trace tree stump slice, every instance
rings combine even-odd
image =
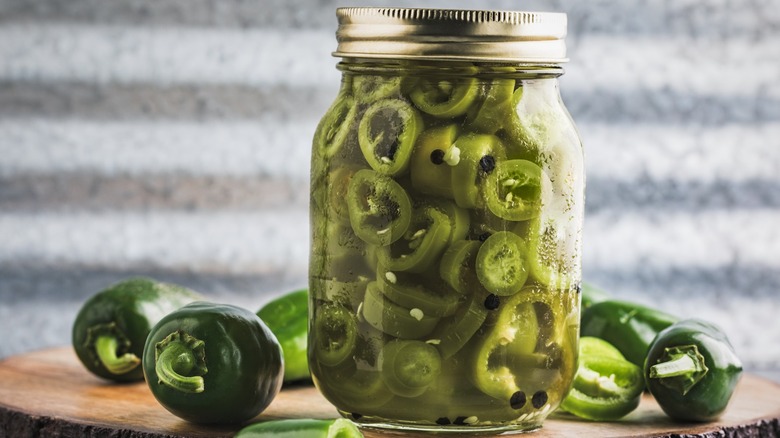
[[[85,437],[169,438],[190,437],[230,437],[241,427],[205,427],[186,422],[171,414],[156,401],[144,382],[129,384],[117,384],[104,381],[86,371],[68,346],[10,357],[0,362],[0,437],[74,436]],[[749,374],[742,378],[726,413],[716,422],[700,424],[674,422],[665,415],[650,395],[645,395],[638,409],[619,421],[608,423],[582,421],[566,414],[555,413],[545,422],[544,427],[528,436],[544,437],[780,437],[780,384]],[[335,418],[338,412],[311,385],[285,387],[268,408],[253,421],[289,418]],[[400,436],[417,437],[430,436],[422,434],[388,434],[367,430],[366,437]]]

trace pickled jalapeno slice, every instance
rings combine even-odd
[[[413,212],[411,222],[407,230],[400,239],[380,249],[379,254],[379,262],[388,269],[394,271],[425,272],[437,260],[444,249],[450,237],[451,231],[450,220],[444,213],[432,207],[419,207]]]
[[[314,326],[315,356],[318,362],[327,366],[336,366],[346,361],[352,354],[355,348],[357,336],[357,329],[355,316],[345,308],[334,304],[324,304],[317,309],[317,315]]]
[[[471,377],[475,384],[482,392],[495,398],[509,401],[516,392],[529,389],[518,387],[518,377],[514,372],[519,371],[527,373],[526,367],[518,364],[528,361],[522,361],[523,357],[532,355],[537,345],[540,331],[536,310],[532,301],[534,295],[529,289],[525,289],[510,298],[501,305],[497,321],[484,336],[479,338],[480,344],[474,358]]]
[[[478,93],[477,82],[476,78],[469,77],[454,79],[432,78],[422,78],[417,81],[409,96],[417,108],[426,113],[438,118],[451,118],[465,114],[475,99]]]
[[[515,79],[500,79],[494,79],[483,86],[484,90],[479,99],[479,103],[472,106],[467,116],[466,121],[468,127],[479,132],[493,134],[502,129],[504,129],[512,123],[511,115],[517,113],[513,106],[514,101],[513,96],[515,85]]]
[[[444,318],[429,337],[432,340],[436,342],[435,345],[441,354],[442,358],[447,359],[459,352],[481,327],[487,317],[488,311],[484,306],[485,294],[479,293],[473,293],[454,315]]]
[[[416,340],[406,340],[396,339],[385,344],[380,353],[379,358],[382,379],[390,390],[396,395],[404,397],[415,397],[421,395],[434,382],[441,372],[442,366],[441,356],[435,347],[425,342]]]
[[[444,197],[452,199],[453,195],[451,179],[452,168],[444,159],[452,160],[452,149],[458,134],[458,126],[454,124],[428,129],[421,133],[413,151],[410,166],[410,174],[412,187],[420,193]]]
[[[332,397],[342,403],[340,408],[358,412],[370,408],[374,408],[384,405],[395,396],[386,386],[379,371],[344,367],[340,368],[321,368],[321,374],[324,378],[318,381],[325,386],[323,391],[327,396]]]
[[[380,100],[399,96],[401,89],[401,77],[395,77],[376,75],[356,75],[352,81],[352,88],[353,94],[359,102],[370,103]]]
[[[419,339],[426,336],[432,332],[440,318],[425,314],[421,309],[417,308],[410,309],[396,304],[384,297],[376,282],[372,282],[367,285],[366,292],[362,307],[362,315],[366,322],[378,330],[395,337],[403,339]]]
[[[366,242],[374,245],[385,246],[401,238],[407,230],[411,221],[411,201],[406,191],[393,179],[368,169],[361,169],[353,175],[349,184],[347,198],[351,225],[356,235]]]
[[[494,171],[496,162],[504,158],[503,148],[499,139],[495,135],[468,133],[460,136],[452,147],[457,150],[458,162],[452,166],[451,182],[454,199],[459,207],[470,209],[480,206],[481,198],[480,192],[484,179]]]
[[[443,213],[450,219],[450,234],[447,242],[448,246],[460,240],[465,239],[469,231],[471,223],[471,218],[468,210],[460,208],[453,201],[437,198],[432,199],[426,199],[422,201],[425,205],[429,205],[434,208]]]
[[[462,294],[464,294],[480,285],[475,273],[476,259],[481,243],[477,240],[459,240],[448,247],[441,259],[439,267],[440,277],[451,287]]]
[[[442,317],[454,314],[460,304],[462,295],[448,286],[436,281],[428,280],[418,275],[395,271],[386,270],[380,267],[377,272],[378,285],[383,295],[391,301],[405,308],[411,309],[418,308],[426,315],[437,317]]]
[[[494,170],[487,178],[483,195],[490,211],[500,218],[512,221],[522,221],[530,219],[538,215],[541,208],[544,178],[542,169],[534,163],[527,160],[516,159],[499,162]]]
[[[398,99],[382,99],[370,105],[363,115],[358,128],[358,141],[364,157],[372,169],[382,174],[393,176],[402,173],[408,169],[411,154],[418,136],[423,129],[423,121],[418,111],[405,101]]]
[[[500,296],[516,294],[525,283],[529,275],[526,258],[528,251],[525,241],[514,233],[506,231],[501,231],[489,236],[481,246],[477,255],[476,266],[476,272],[480,282],[488,291]]]
[[[350,221],[347,201],[347,197],[349,182],[351,178],[358,169],[348,166],[332,169],[328,174],[327,181],[328,219],[333,219],[338,222],[345,225],[349,225]]]
[[[315,141],[316,149],[321,156],[327,158],[334,156],[346,141],[357,115],[357,108],[352,97],[347,94],[340,94],[327,112],[318,126],[314,137]]]
[[[540,216],[530,221],[528,263],[531,275],[536,281],[552,289],[558,290],[574,288],[579,282],[579,271],[574,269],[576,262],[564,254],[571,254],[571,250],[560,246],[561,224],[550,218]]]

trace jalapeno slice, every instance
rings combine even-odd
[[[344,225],[349,225],[350,221],[347,199],[348,188],[350,179],[358,169],[352,167],[346,166],[336,168],[328,173],[327,182],[328,203],[327,207],[328,211],[328,217]]]
[[[379,358],[382,379],[390,390],[396,395],[404,397],[415,397],[421,395],[434,382],[441,372],[442,363],[440,355],[437,349],[424,341],[396,339],[385,344],[380,353]]]
[[[362,314],[366,322],[378,330],[395,337],[403,339],[420,339],[431,333],[440,319],[427,314],[418,308],[409,309],[396,304],[384,297],[376,282],[371,282],[367,286],[362,308]]]
[[[488,311],[484,306],[485,294],[479,293],[473,293],[454,315],[443,319],[430,336],[430,338],[441,354],[442,358],[446,359],[452,356],[461,350],[480,328],[487,317]]]
[[[469,128],[480,132],[492,134],[508,126],[511,122],[511,115],[517,112],[513,109],[513,95],[515,87],[515,79],[498,78],[500,79],[494,79],[484,85],[484,90],[479,99],[479,103],[472,106],[467,116],[466,122]]]
[[[450,245],[459,240],[465,239],[469,231],[471,223],[471,219],[468,210],[460,208],[453,202],[448,200],[436,198],[421,201],[424,205],[429,205],[446,215],[450,222],[450,233],[447,244]]]
[[[452,166],[451,181],[453,196],[458,206],[464,208],[473,208],[478,207],[481,201],[480,191],[484,178],[494,171],[496,162],[504,158],[503,148],[499,139],[495,135],[471,133],[459,136],[452,148],[458,151],[453,154],[458,156],[457,163]]]
[[[490,329],[484,337],[480,339],[481,343],[476,352],[472,369],[472,379],[475,385],[483,392],[495,398],[505,400],[508,404],[513,395],[519,391],[528,391],[530,388],[520,388],[515,371],[526,368],[517,364],[526,356],[531,356],[536,348],[538,342],[540,331],[536,310],[533,303],[534,294],[528,290],[523,290],[513,296],[505,303],[501,307],[497,322]]]
[[[481,242],[477,240],[459,240],[448,247],[441,259],[439,269],[440,277],[451,287],[462,294],[466,294],[468,291],[472,290],[480,284],[475,274],[476,258],[480,248]]]
[[[495,170],[488,176],[483,193],[487,206],[492,213],[500,218],[512,221],[522,221],[530,219],[538,215],[541,208],[544,178],[542,169],[533,162],[526,160],[517,159],[498,162]]]
[[[465,77],[454,80],[438,78],[420,78],[408,95],[417,108],[426,113],[439,118],[451,118],[465,114],[475,99],[478,93],[477,82],[476,78],[470,77]]]
[[[346,141],[348,135],[357,116],[357,108],[353,98],[347,94],[340,94],[320,122],[315,133],[315,145],[318,152],[322,157],[329,158],[335,155]]]
[[[364,157],[372,169],[382,174],[394,176],[402,173],[408,169],[411,154],[418,136],[423,129],[423,121],[419,113],[408,103],[399,99],[383,99],[372,104],[363,115],[358,128],[358,141]]]
[[[421,207],[414,210],[411,222],[407,230],[400,239],[391,244],[380,249],[379,254],[379,262],[389,269],[395,271],[424,272],[437,260],[445,248],[451,233],[450,221],[444,213],[431,207]]]
[[[340,368],[324,368],[320,371],[324,378],[318,381],[323,390],[324,395],[329,399],[339,401],[340,408],[355,412],[362,412],[366,409],[371,409],[383,406],[395,396],[386,386],[379,371],[342,367]]]
[[[336,366],[344,362],[353,353],[356,344],[357,332],[355,316],[345,308],[334,304],[326,304],[318,307],[314,327],[312,339],[315,346],[314,350],[316,361],[327,366]]]
[[[386,246],[401,238],[408,228],[411,220],[411,202],[409,196],[403,188],[391,178],[368,169],[361,169],[353,175],[349,183],[347,200],[349,209],[350,222],[355,234],[365,242],[381,246]]]
[[[401,89],[401,77],[395,77],[376,75],[357,75],[353,77],[352,86],[352,90],[356,100],[362,103],[372,103],[379,100],[395,97],[399,97]]]
[[[359,305],[362,301],[365,294],[365,289],[369,279],[360,277],[353,281],[347,282],[330,279],[321,279],[313,278],[310,283],[310,294],[317,300],[352,309],[352,311],[357,311]]]
[[[451,179],[452,167],[446,162],[445,157],[451,161],[452,149],[458,134],[458,127],[454,123],[450,125],[428,129],[419,135],[411,158],[410,173],[412,187],[420,193],[445,197],[452,199],[453,195]]]
[[[418,275],[395,271],[386,270],[380,267],[377,271],[377,279],[378,285],[383,295],[396,304],[409,309],[418,308],[426,315],[437,317],[442,317],[454,314],[461,302],[462,295],[456,291],[441,283],[429,280]]]
[[[528,277],[528,270],[526,258],[528,252],[526,243],[522,238],[511,232],[502,231],[491,235],[481,246],[477,255],[476,270],[480,283],[490,292],[500,296],[515,295],[525,283]]]
[[[576,287],[580,280],[580,275],[575,262],[564,254],[572,254],[571,249],[560,247],[567,243],[560,240],[559,227],[562,226],[551,219],[540,216],[530,221],[528,262],[532,277],[540,283],[552,289],[571,289]]]

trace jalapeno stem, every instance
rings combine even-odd
[[[666,348],[661,362],[657,363],[650,367],[648,374],[650,378],[661,379],[661,383],[670,388],[678,390],[683,396],[704,377],[708,371],[704,358],[698,351],[697,345],[686,345],[684,346]]]
[[[203,376],[207,371],[204,358],[205,343],[183,332],[174,332],[156,345],[155,371],[160,383],[182,392],[189,393],[202,393],[205,389]]]
[[[117,353],[119,346],[119,341],[115,336],[109,335],[100,335],[95,342],[95,351],[102,365],[112,374],[119,375],[126,373],[136,368],[140,363],[140,359],[134,354],[128,352],[118,357]]]

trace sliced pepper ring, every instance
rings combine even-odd
[[[484,90],[478,104],[473,105],[469,111],[466,121],[469,128],[482,132],[492,134],[512,123],[512,116],[516,117],[516,111],[512,105],[514,102],[513,95],[515,87],[515,79],[498,78],[481,85]]]
[[[450,118],[462,115],[466,112],[474,101],[478,93],[477,79],[472,77],[463,77],[454,81],[440,78],[420,78],[411,91],[409,97],[418,109],[426,113],[438,118]]]
[[[440,277],[451,287],[462,294],[466,294],[469,291],[479,286],[479,281],[475,273],[476,259],[481,243],[477,240],[459,240],[448,247],[441,259],[439,269]]]
[[[394,303],[409,309],[418,308],[425,314],[437,317],[449,316],[455,313],[462,299],[462,295],[456,291],[444,285],[427,280],[417,275],[401,272],[393,272],[380,267],[377,271],[377,279],[379,287],[384,296]]]
[[[483,193],[487,206],[493,214],[500,218],[511,221],[522,221],[530,219],[538,215],[542,206],[543,185],[545,180],[542,169],[531,161],[517,159],[504,161],[497,163],[495,170],[488,176]]]
[[[382,174],[391,176],[403,173],[408,169],[411,154],[418,136],[423,129],[423,121],[419,113],[408,103],[399,99],[383,99],[372,104],[363,115],[358,128],[358,141],[364,157],[372,169]]]
[[[378,361],[380,365],[382,378],[387,386],[394,394],[404,397],[417,397],[427,390],[428,386],[432,384],[440,374],[442,367],[441,356],[435,347],[425,342],[416,340],[405,340],[397,339],[386,343],[380,352]]]
[[[337,98],[319,124],[314,137],[317,149],[321,156],[329,158],[335,155],[346,141],[348,135],[357,116],[357,108],[353,99],[350,95],[342,93]]]
[[[451,233],[450,219],[442,212],[432,207],[421,207],[414,210],[411,222],[406,232],[402,237],[393,243],[382,248],[378,254],[380,263],[392,271],[425,272],[437,260],[447,244]]]
[[[494,171],[495,163],[503,159],[505,155],[501,141],[495,135],[468,133],[460,136],[453,146],[454,155],[458,157],[457,161],[453,161],[446,163],[452,166],[451,181],[453,197],[459,207],[470,209],[478,207],[481,201],[480,191],[483,184],[484,177]]]
[[[350,222],[355,234],[365,242],[381,246],[389,245],[402,237],[407,230],[411,221],[411,201],[406,191],[393,179],[368,169],[361,169],[352,176],[348,189],[348,200]]]
[[[458,125],[451,124],[444,126],[427,129],[420,134],[413,150],[410,165],[410,175],[412,187],[421,193],[449,198],[453,198],[451,178],[452,167],[444,161],[444,157],[449,157],[458,134]]]
[[[488,311],[484,305],[485,295],[480,293],[474,293],[469,298],[458,310],[454,315],[443,319],[429,338],[439,342],[436,345],[444,359],[449,358],[461,350],[480,328],[485,321]]]
[[[528,250],[525,241],[517,235],[508,231],[501,231],[489,236],[481,246],[477,255],[476,264],[477,277],[482,285],[490,292],[500,296],[516,294],[525,283],[528,277],[528,269],[526,259]]]
[[[353,314],[345,308],[337,305],[327,304],[318,307],[315,311],[315,316],[312,339],[316,361],[327,366],[334,367],[346,361],[352,354],[355,348],[357,336],[357,323]]]
[[[370,282],[366,289],[366,293],[362,308],[362,315],[366,322],[375,328],[387,334],[403,339],[420,339],[431,333],[436,326],[440,318],[425,314],[420,308],[409,309],[396,304],[384,297],[376,282]]]

